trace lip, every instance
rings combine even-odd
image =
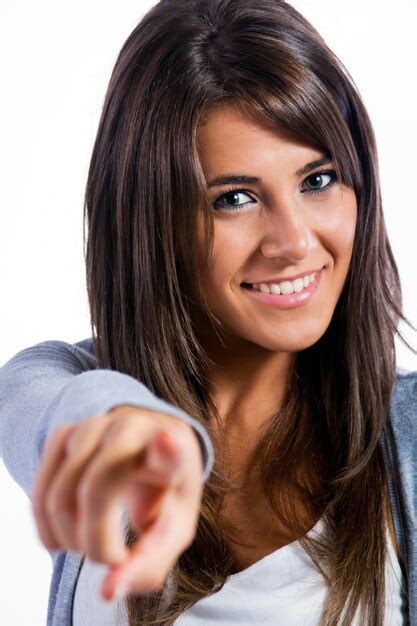
[[[241,286],[249,296],[254,298],[258,301],[277,309],[288,309],[297,308],[306,305],[313,297],[316,292],[322,276],[322,271],[320,269],[312,282],[305,288],[301,291],[285,295],[280,295],[265,293],[249,287]]]
[[[256,280],[251,282],[245,281],[241,284],[278,284],[279,282],[296,280],[298,278],[302,278],[311,274],[321,271],[325,266],[321,266],[320,268],[309,270],[298,274],[293,276],[276,277],[272,279],[264,280]]]

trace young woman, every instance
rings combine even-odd
[[[3,458],[10,472],[31,497],[39,535],[54,560],[47,624],[152,624],[388,625],[417,624],[416,443],[417,373],[396,369],[394,339],[402,314],[399,276],[386,233],[381,203],[374,133],[362,100],[348,72],[312,26],[289,3],[276,0],[162,0],[148,12],[124,43],[111,77],[91,160],[85,202],[88,231],[86,258],[92,337],[73,345],[60,341],[47,341],[17,353],[0,371]],[[128,597],[112,603],[120,585]],[[121,511],[127,518],[120,538]]]

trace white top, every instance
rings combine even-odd
[[[296,540],[276,550],[240,572],[229,576],[221,590],[196,602],[175,621],[175,626],[221,626],[262,624],[272,626],[318,626],[328,589],[320,572]],[[101,584],[109,566],[84,559],[76,585],[73,609],[73,626],[128,626],[124,599],[107,602],[102,599],[100,593]],[[399,626],[405,624],[407,596],[403,576],[389,533],[387,533],[389,544],[389,556],[387,563],[386,625]],[[324,527],[322,517],[307,534],[320,533]],[[356,626],[360,623],[356,614],[352,626]]]

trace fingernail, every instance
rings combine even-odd
[[[127,585],[120,583],[122,584],[117,585],[115,588],[113,596],[113,600],[119,599],[126,596],[127,595],[129,591]]]

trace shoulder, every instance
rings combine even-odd
[[[417,375],[417,370],[409,370],[405,368],[399,367],[397,367],[396,371],[397,377],[403,378],[404,377],[416,377]]]
[[[416,440],[415,439],[417,431],[417,370],[409,370],[402,368],[397,368],[396,374],[396,378],[391,399],[391,405],[390,409],[391,419],[397,437],[404,440],[408,439],[410,444],[415,446]]]
[[[88,338],[84,339],[72,344],[72,348],[78,357],[82,357],[87,358],[91,362],[97,364],[97,362],[93,347],[93,341],[92,336]]]
[[[71,362],[75,364],[83,371],[85,370],[98,369],[99,367],[93,348],[93,339],[91,337],[72,343],[61,340],[47,340],[30,347],[26,349],[29,353],[35,357],[38,361],[42,358],[50,363],[61,364],[65,362]]]
[[[81,340],[74,344],[72,345],[78,350],[83,350],[89,352],[90,354],[94,354],[93,347],[93,341],[92,337],[91,337]]]
[[[394,397],[396,401],[401,404],[408,400],[417,399],[417,370],[407,370],[407,369],[398,367],[396,371],[396,379],[394,387]]]

